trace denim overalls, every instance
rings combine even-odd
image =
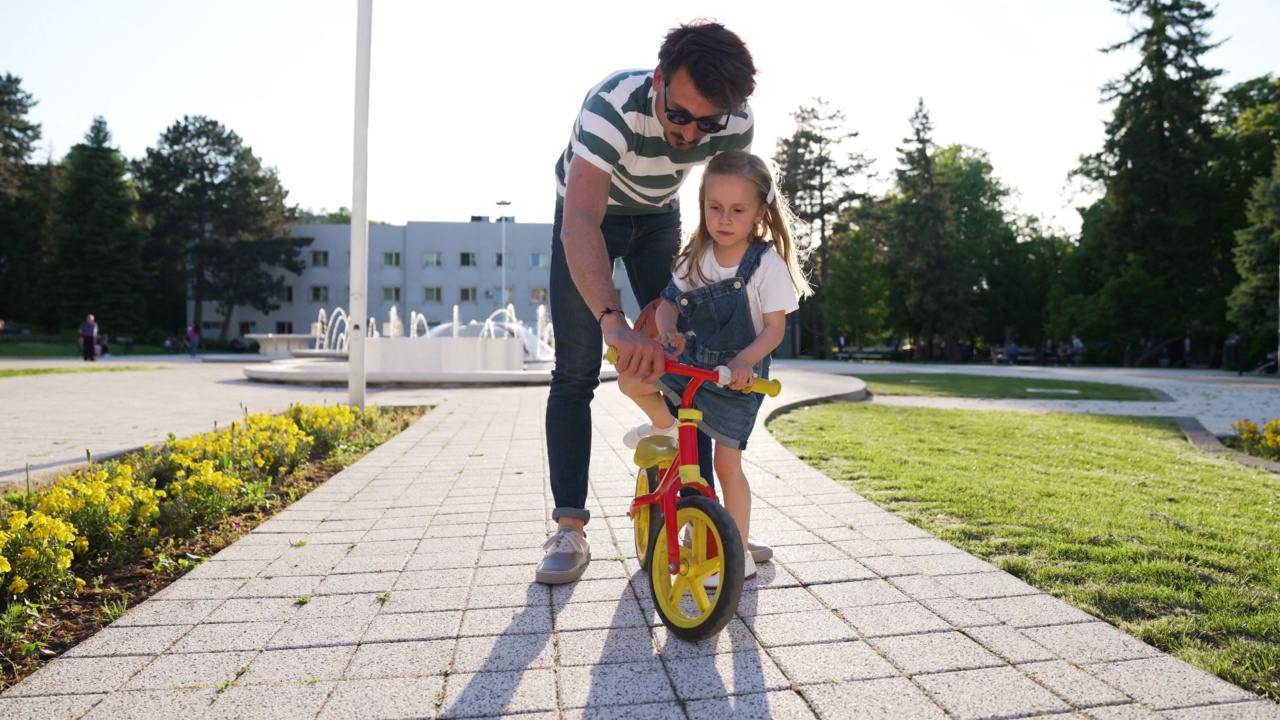
[[[677,330],[687,335],[686,347],[679,362],[709,369],[726,364],[756,339],[747,292],[748,283],[760,264],[761,257],[771,246],[765,241],[752,241],[742,259],[735,277],[680,293],[673,280],[661,294],[664,299],[675,304],[679,311]],[[763,399],[759,393],[745,393],[704,381],[694,400],[694,406],[705,414],[699,428],[716,441],[734,449],[744,449]],[[656,383],[666,396],[678,405],[689,378],[667,373]],[[756,375],[766,378],[770,360],[767,356],[753,368]]]

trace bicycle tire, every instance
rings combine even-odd
[[[660,504],[654,503],[640,508],[632,519],[637,558],[641,570],[648,572],[650,565],[652,539],[658,531],[662,514]],[[635,497],[651,493],[658,484],[660,472],[657,466],[638,469],[635,492]]]
[[[745,568],[742,542],[733,519],[725,508],[706,496],[693,496],[678,500],[675,523],[680,527],[692,522],[694,539],[690,548],[680,548],[680,571],[674,575],[669,572],[665,530],[666,517],[662,515],[650,543],[650,584],[654,604],[664,625],[677,637],[690,642],[696,642],[710,637],[721,631],[734,616],[742,594]],[[702,579],[718,571],[719,583],[713,594],[708,594]],[[713,539],[719,550],[713,557],[709,557],[709,539]]]

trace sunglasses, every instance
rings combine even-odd
[[[663,87],[663,100],[666,117],[671,123],[681,126],[696,123],[698,130],[707,134],[715,134],[721,132],[727,127],[729,115],[726,111],[722,121],[718,118],[696,118],[685,112],[670,109],[667,97],[668,84],[664,82]]]

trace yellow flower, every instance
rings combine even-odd
[[[8,572],[12,569],[8,559],[2,555],[0,555],[0,575]]]
[[[28,588],[28,584],[26,580],[19,576],[15,576],[15,577],[8,587],[10,591],[16,594],[23,594]]]
[[[20,554],[20,557],[25,560],[32,559],[38,557],[38,553],[32,546],[24,547]]]
[[[22,529],[27,523],[27,514],[21,510],[15,510],[10,513],[9,518],[9,527],[10,531],[17,531]]]
[[[56,567],[60,570],[65,570],[69,568],[74,556],[71,550],[64,548],[59,551],[56,563]]]
[[[76,590],[80,590],[84,588],[86,584],[84,580],[76,576],[75,580],[75,584]]]

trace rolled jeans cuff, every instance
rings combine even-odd
[[[551,516],[553,521],[557,521],[563,517],[581,520],[586,524],[590,519],[590,512],[586,509],[567,507],[554,509]]]

